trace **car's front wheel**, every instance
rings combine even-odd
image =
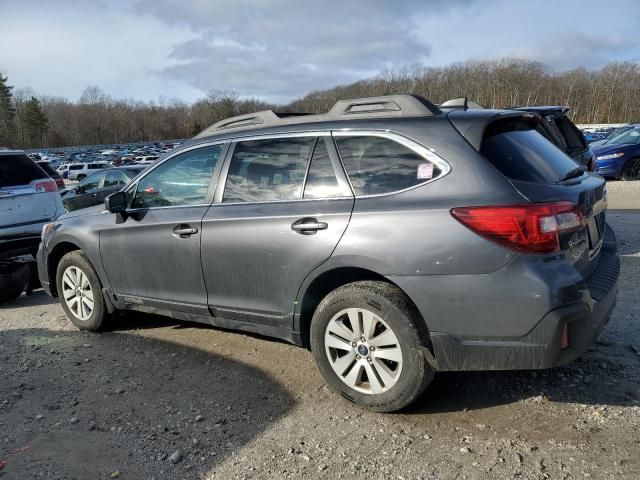
[[[640,180],[640,159],[636,158],[635,159],[631,159],[626,162],[622,170],[621,175],[621,179],[627,181]]]
[[[102,288],[96,272],[87,257],[81,251],[74,251],[64,255],[58,265],[56,285],[61,304],[68,318],[80,329],[94,331],[98,330],[103,326],[108,314],[102,294]]]
[[[432,379],[434,374],[423,353],[426,331],[409,299],[397,287],[381,282],[367,281],[348,284],[333,291],[321,302],[313,316],[310,335],[312,351],[323,377],[332,388],[356,404],[372,410],[386,412],[398,410],[410,404],[421,394]]]

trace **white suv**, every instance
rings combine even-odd
[[[94,162],[77,164],[70,164],[68,172],[68,180],[76,180],[80,181],[86,177],[90,174],[103,169],[109,168],[113,165],[106,161],[98,161]]]
[[[43,226],[65,212],[56,182],[39,166],[22,151],[0,150],[0,304],[13,300],[21,294],[30,278],[31,265],[35,266],[34,257],[40,242],[40,235]]]

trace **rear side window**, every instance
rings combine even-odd
[[[339,152],[356,195],[370,195],[390,193],[401,190],[420,184],[437,177],[442,173],[438,167],[416,152],[397,142],[387,138],[372,136],[338,136],[336,140]]]
[[[84,165],[71,165],[69,168],[69,170],[80,170],[84,168]]]
[[[25,155],[20,154],[12,155],[0,155],[0,188],[17,186],[30,184],[33,180],[46,179],[49,177],[37,164]]]
[[[578,167],[574,161],[534,129],[532,125],[525,122],[512,122],[498,122],[488,127],[481,149],[481,153],[504,175],[512,180],[540,183],[555,183],[562,179],[568,172]]]
[[[222,202],[263,202],[300,199],[307,167],[315,141],[315,137],[302,137],[298,138],[280,138],[240,142],[236,144],[229,168]]]

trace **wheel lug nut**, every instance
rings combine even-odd
[[[375,346],[371,346],[370,349],[372,351],[374,351],[376,347]]]
[[[367,360],[370,364],[372,361],[371,357],[367,357]]]
[[[358,353],[358,355],[356,355],[356,359],[359,360],[361,359],[361,357]]]
[[[352,342],[352,347],[356,347],[357,343],[356,345],[356,342]]]
[[[361,338],[362,343],[363,342],[367,341],[366,340],[366,339],[363,335]]]

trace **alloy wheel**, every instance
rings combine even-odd
[[[81,269],[76,266],[68,266],[65,270],[62,276],[62,295],[67,306],[76,318],[82,321],[86,321],[91,317],[94,307],[94,295],[88,277]]]
[[[380,394],[392,388],[397,382],[401,374],[403,362],[401,346],[396,335],[388,324],[381,318],[369,310],[358,308],[348,308],[339,312],[329,321],[325,333],[325,347],[328,360],[335,374],[349,387],[359,392],[369,394]]]

